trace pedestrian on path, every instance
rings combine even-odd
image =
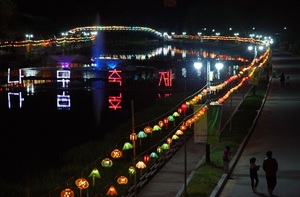
[[[257,191],[257,187],[259,182],[258,175],[257,171],[260,169],[260,165],[256,165],[256,158],[254,157],[253,156],[250,160],[250,168],[249,166],[250,175],[251,185],[253,192],[256,192]]]
[[[228,146],[226,146],[223,153],[223,158],[224,168],[224,172],[228,174],[229,172],[229,164],[231,156],[230,147]]]
[[[267,183],[268,191],[271,196],[273,196],[273,191],[275,188],[277,183],[277,179],[276,174],[278,170],[278,164],[277,160],[272,157],[273,154],[272,151],[267,151],[266,153],[267,159],[266,157],[263,163],[263,168],[265,172],[265,175]]]
[[[282,71],[282,74],[280,76],[280,80],[281,86],[284,86],[285,82],[285,75]]]

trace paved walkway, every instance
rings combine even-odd
[[[256,126],[247,144],[242,145],[245,149],[240,153],[240,157],[235,156],[236,160],[231,162],[232,172],[229,177],[224,174],[215,190],[211,195],[213,197],[227,197],[268,196],[267,188],[263,170],[259,170],[259,177],[260,181],[257,193],[253,193],[250,185],[249,170],[248,171],[250,157],[255,156],[257,159],[257,164],[262,164],[267,150],[273,150],[273,156],[277,159],[279,164],[278,183],[273,193],[279,197],[296,197],[300,196],[300,189],[299,185],[300,175],[300,170],[299,165],[300,161],[298,144],[300,137],[300,123],[298,116],[300,109],[300,57],[293,56],[276,52],[273,52],[273,67],[279,74],[283,72],[292,79],[290,86],[281,87],[279,78],[272,78],[268,96]],[[160,171],[147,185],[138,195],[145,197],[174,196],[179,197],[190,178],[193,174],[193,170],[205,159],[205,144],[195,144],[191,136],[186,146],[186,154],[183,146],[176,154]],[[244,89],[223,104],[223,109],[222,128],[226,123],[249,90]],[[184,165],[186,156],[186,173],[187,181],[185,182]]]
[[[257,164],[262,165],[266,151],[273,150],[273,157],[276,158],[279,164],[279,170],[277,174],[277,185],[274,191],[274,195],[280,197],[300,197],[300,169],[299,165],[300,161],[299,145],[300,133],[300,122],[299,118],[300,106],[300,57],[293,56],[276,52],[273,52],[273,67],[279,75],[284,72],[286,76],[290,76],[292,83],[288,86],[280,86],[279,78],[272,79],[268,95],[263,109],[252,134],[233,170],[231,175],[220,194],[212,195],[213,196],[228,197],[269,196],[263,169],[258,171],[260,181],[257,189],[258,193],[253,193],[250,185],[249,170],[249,159],[254,155],[257,159]]]

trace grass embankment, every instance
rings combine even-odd
[[[220,143],[211,148],[210,157],[210,163],[204,162],[196,169],[194,174],[187,186],[186,190],[187,194],[182,193],[181,196],[198,197],[206,197],[210,196],[212,192],[217,185],[224,172],[223,167],[223,163],[222,159],[224,147],[228,144],[231,148],[231,151],[234,156],[237,152],[240,145],[244,140],[247,135],[252,131],[252,126],[258,114],[259,110],[263,103],[264,98],[268,88],[268,80],[262,80],[259,86],[256,86],[255,96],[250,92],[242,103],[239,107],[237,111],[232,118],[231,123],[226,126],[222,132],[220,138]]]

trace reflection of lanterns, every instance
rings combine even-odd
[[[120,176],[117,180],[118,184],[127,184],[128,182],[128,178],[124,176]]]
[[[122,152],[118,149],[114,149],[111,153],[111,157],[115,159],[117,159],[121,157],[122,157]]]
[[[164,126],[164,122],[160,120],[158,123],[158,126],[162,128]]]
[[[130,175],[134,175],[136,171],[135,167],[134,166],[130,166],[128,170],[128,171]]]
[[[185,131],[186,129],[186,127],[183,123],[180,127],[180,130]]]
[[[110,196],[114,196],[118,195],[118,194],[114,186],[110,186],[110,187],[107,192],[106,195]]]
[[[147,163],[151,160],[150,155],[145,155],[144,158],[144,162]]]
[[[100,174],[97,168],[94,168],[90,174],[89,177],[92,177],[92,182],[93,180],[92,184],[94,187],[95,183],[95,178],[101,178]]]
[[[60,194],[60,197],[74,197],[74,191],[69,188],[64,189]]]
[[[152,127],[148,126],[147,126],[144,128],[144,132],[148,134],[152,133],[152,129],[153,131]]]
[[[108,168],[112,166],[113,164],[112,160],[109,158],[104,158],[101,163],[102,166],[106,168]]]

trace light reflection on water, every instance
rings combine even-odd
[[[3,176],[11,180],[22,179],[28,175],[32,175],[49,166],[56,166],[62,162],[63,154],[72,147],[77,146],[92,138],[100,138],[115,127],[115,120],[121,123],[130,119],[131,115],[131,100],[135,100],[135,110],[138,111],[152,104],[154,99],[172,95],[172,91],[183,91],[183,84],[189,88],[200,89],[205,83],[205,70],[201,71],[202,75],[196,72],[189,61],[171,63],[162,61],[153,63],[152,67],[146,66],[141,62],[136,66],[123,60],[119,69],[126,68],[122,72],[123,88],[117,83],[110,83],[107,79],[109,75],[109,66],[105,69],[96,69],[91,65],[70,63],[68,69],[71,73],[70,82],[56,82],[57,72],[64,67],[52,67],[45,64],[38,68],[22,68],[25,88],[11,88],[0,92],[0,108],[2,132],[6,134],[1,137],[1,152],[2,160],[7,161],[1,169]],[[174,87],[164,87],[158,86],[160,78],[158,71],[172,69],[174,81]],[[183,50],[182,57],[186,58],[195,53]],[[167,58],[169,53],[175,55],[175,51],[166,52],[165,49],[160,50]],[[102,60],[103,64],[109,65],[112,60]],[[186,75],[181,75],[184,67]],[[185,76],[190,80],[185,81]],[[15,74],[14,79],[19,78]]]

